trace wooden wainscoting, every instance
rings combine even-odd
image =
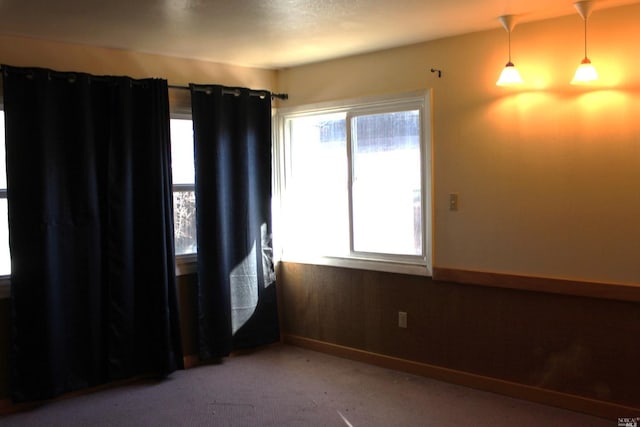
[[[285,343],[320,352],[344,358],[425,377],[521,399],[610,419],[614,420],[620,417],[635,417],[640,416],[640,409],[625,406],[579,396],[531,386],[437,366],[369,352],[343,346],[291,335],[284,335]]]
[[[433,280],[445,282],[523,290],[577,296],[624,301],[640,302],[640,285],[595,282],[519,275],[434,267]]]
[[[287,342],[309,348],[409,372],[609,418],[640,413],[639,371],[640,347],[636,342],[640,332],[640,307],[637,287],[613,284],[610,290],[606,284],[436,269],[435,278],[334,267],[288,263],[280,263],[278,280],[283,334]],[[399,312],[407,312],[408,328],[399,328]]]

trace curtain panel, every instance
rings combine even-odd
[[[271,244],[271,136],[271,100],[268,91],[259,96],[248,89],[198,85],[191,84],[191,92],[194,138],[196,213],[198,252],[198,329],[199,357],[203,360],[216,359],[227,356],[232,350],[251,347],[273,342],[279,339],[275,278]]]
[[[81,73],[61,73],[44,69],[3,66],[9,230],[11,256],[12,364],[12,394],[15,401],[45,399],[70,391],[143,374],[167,374],[183,366],[175,280],[168,94],[167,81],[155,79],[134,80],[127,77],[99,77]]]

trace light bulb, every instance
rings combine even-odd
[[[505,67],[502,71],[498,80],[496,83],[497,86],[509,86],[513,85],[522,84],[523,81],[516,67],[512,62],[508,62]]]
[[[597,72],[589,59],[585,57],[580,64],[576,70],[575,74],[571,82],[572,85],[576,85],[585,84],[592,82],[598,79],[598,75]]]

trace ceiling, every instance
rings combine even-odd
[[[508,14],[518,15],[518,21],[524,22],[577,13],[572,5],[573,0],[226,0],[0,0],[0,34],[40,38],[247,66],[274,69],[282,68],[466,33],[499,27],[498,16]],[[639,0],[602,0],[593,3],[595,9],[635,3]]]

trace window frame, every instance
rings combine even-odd
[[[377,97],[363,98],[334,102],[329,102],[277,109],[274,119],[274,200],[273,207],[274,229],[274,256],[280,261],[392,272],[428,276],[432,276],[432,254],[433,182],[432,151],[433,147],[432,126],[432,89]],[[351,129],[351,118],[360,116],[398,112],[419,110],[421,160],[420,164],[421,188],[422,255],[384,254],[354,250],[353,188],[353,177],[354,159]],[[287,183],[291,178],[291,141],[288,123],[292,119],[332,113],[345,113],[347,168],[347,186],[349,213],[349,254],[341,256],[333,255],[305,255],[286,253],[286,242],[281,241],[278,237],[284,235],[278,231],[284,229],[284,200],[287,190]]]

